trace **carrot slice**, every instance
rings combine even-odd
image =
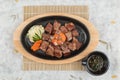
[[[38,50],[42,42],[42,40],[38,40],[40,41],[36,41],[32,46],[31,49],[34,51]]]

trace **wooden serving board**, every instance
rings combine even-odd
[[[56,13],[60,12],[64,13],[68,13],[80,16],[88,20],[89,18],[88,10],[88,6],[25,6],[24,9],[24,20],[25,20],[33,16],[40,14],[51,12],[58,12]],[[52,65],[54,64],[47,64],[36,62],[25,57],[23,57],[23,70],[84,70],[84,68],[81,64],[81,61],[77,61],[72,63],[64,64],[60,64],[54,65],[56,64]]]
[[[14,43],[16,47],[16,49],[20,52],[26,57],[37,62],[49,64],[61,64],[70,63],[81,59],[85,57],[91,52],[94,50],[98,43],[98,33],[94,26],[89,22],[83,18],[78,16],[65,13],[47,13],[39,15],[38,15],[30,18],[24,21],[16,30],[14,34]],[[47,16],[64,16],[72,18],[77,20],[78,21],[79,21],[84,24],[87,28],[89,32],[90,38],[89,44],[87,46],[84,50],[85,51],[83,51],[79,54],[73,57],[61,60],[48,60],[36,57],[32,55],[28,52],[26,51],[22,45],[21,40],[21,34],[23,30],[25,27],[26,26],[33,21],[39,18],[45,17]]]

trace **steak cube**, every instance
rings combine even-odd
[[[70,31],[74,29],[75,29],[75,25],[71,22],[66,24],[65,23],[65,27]]]
[[[51,23],[48,23],[45,28],[45,31],[49,33],[50,35],[53,29],[53,27]]]
[[[61,26],[60,28],[61,32],[65,33],[68,32],[67,28],[65,26]]]
[[[43,33],[42,36],[42,40],[49,40],[50,36],[49,34]]]
[[[59,47],[63,50],[69,49],[68,48],[68,47],[66,43],[63,44]]]
[[[82,45],[82,43],[80,42],[75,43],[78,45],[76,45],[77,49],[78,51]]]
[[[60,58],[62,57],[62,51],[61,50],[56,48],[54,53],[55,57]]]
[[[51,45],[49,45],[47,50],[46,53],[46,54],[50,56],[54,56],[54,47]]]
[[[61,25],[57,20],[55,20],[53,26],[55,31],[59,30],[59,29]]]
[[[67,57],[68,56],[69,56],[71,52],[70,51],[69,49],[65,49],[64,51],[63,49],[63,56]]]
[[[42,51],[46,52],[46,50],[49,44],[47,41],[42,41],[40,48]]]
[[[65,34],[67,38],[67,42],[68,41],[72,40],[72,33],[70,32],[69,32],[65,33]]]
[[[82,42],[79,42],[78,39],[77,40],[74,36],[73,39],[73,41],[71,41],[77,44],[76,46],[77,50],[80,49],[81,45],[82,47]]]
[[[76,46],[77,44],[73,42],[71,44],[70,42],[68,46],[70,50],[74,51],[78,48]]]
[[[70,54],[72,53],[67,53],[62,56],[66,57],[70,56]]]
[[[57,45],[57,46],[53,44],[54,45],[54,49],[60,49],[60,46]]]
[[[54,29],[51,33],[51,35],[54,35],[56,32]]]
[[[72,31],[72,36],[74,37],[79,36],[79,34],[77,30],[76,29]]]

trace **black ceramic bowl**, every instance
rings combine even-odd
[[[90,53],[87,57],[82,60],[82,63],[86,68],[89,73],[97,76],[97,75],[101,75],[105,73],[105,71],[106,73],[109,67],[109,61],[106,55],[102,52],[98,51],[93,51],[95,52]],[[102,66],[100,70],[95,71],[91,68],[90,67],[89,63],[90,59],[94,56],[98,56],[102,58],[103,62]],[[100,62],[100,64],[101,64],[101,63]]]
[[[75,19],[63,16],[47,16],[45,17],[39,18],[33,21],[26,26],[25,27],[22,32],[21,37],[21,42],[23,46],[28,52],[34,56],[38,57],[39,58],[50,60],[60,60],[70,58],[77,55],[78,54],[80,54],[87,46],[89,44],[90,38],[89,32],[84,24],[79,21],[75,20]],[[70,56],[66,57],[63,57],[59,59],[54,57],[52,57],[45,55],[45,53],[40,50],[39,50],[35,52],[33,52],[30,48],[32,44],[26,36],[27,33],[30,28],[34,25],[39,25],[39,24],[44,26],[45,27],[49,22],[53,24],[54,20],[56,20],[60,22],[62,26],[63,25],[66,23],[71,22],[73,22],[75,24],[76,28],[78,31],[80,35],[80,36],[77,37],[79,41],[83,43],[82,47],[78,50],[72,52]]]

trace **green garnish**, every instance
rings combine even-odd
[[[30,28],[26,36],[28,37],[31,42],[35,42],[42,39],[42,35],[44,32],[44,27],[41,25],[34,25],[34,26]]]

